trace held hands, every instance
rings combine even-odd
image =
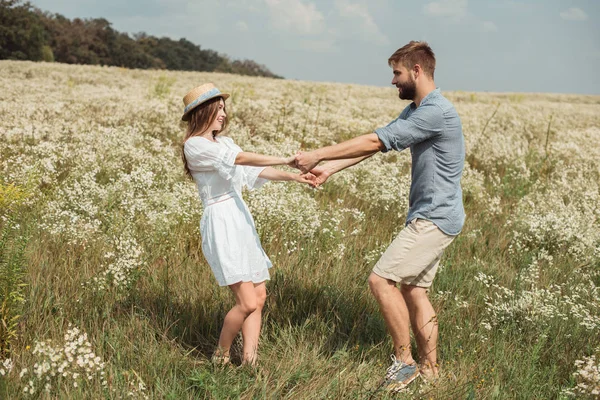
[[[326,182],[326,181],[332,173],[326,168],[322,166],[317,166],[320,161],[315,151],[309,152],[303,152],[299,151],[295,156],[285,158],[286,165],[290,166],[290,167],[299,169],[301,173],[295,176],[294,180],[300,183],[306,183],[315,188]]]
[[[284,158],[284,162],[283,165],[286,165],[292,168],[297,168],[296,163],[296,156],[290,156]]]
[[[294,175],[294,180],[300,183],[305,183],[310,185],[311,187],[316,188],[318,185],[317,181],[317,177],[311,173],[307,173],[305,174],[300,174]]]
[[[309,185],[315,189],[318,185],[316,176],[309,172],[307,173],[302,173],[294,175],[293,180],[300,183],[305,183]],[[285,157],[285,164],[293,168],[297,168],[296,163],[296,156]]]
[[[300,183],[308,183],[311,187],[316,188],[325,182],[331,174],[326,168],[319,166],[314,168],[308,173],[304,174],[300,173],[301,174],[293,175],[295,176],[294,180]]]
[[[324,183],[325,183],[331,174],[331,172],[327,170],[324,166],[318,166],[311,169],[310,174],[314,176],[315,177],[314,182],[315,180],[316,186],[314,187],[318,187]]]
[[[306,152],[299,151],[295,157],[295,163],[294,167],[299,169],[303,173],[307,173],[317,166],[320,160],[318,158],[316,151]]]
[[[307,152],[298,151],[298,153],[293,157],[287,158],[286,161],[291,161],[287,164],[291,167],[299,169],[302,172],[299,176],[309,180],[311,182],[302,182],[304,183],[308,183],[315,188],[323,184],[329,177],[332,173],[326,168],[322,166],[317,166],[320,161],[315,151]]]

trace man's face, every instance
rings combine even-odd
[[[400,63],[392,63],[393,73],[394,76],[391,83],[397,87],[398,89],[399,98],[403,100],[413,100],[416,95],[416,82],[413,77],[412,71],[410,71]]]

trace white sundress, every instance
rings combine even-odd
[[[225,286],[240,282],[249,282],[260,283],[270,278],[268,270],[272,264],[262,247],[256,230],[254,221],[247,206],[242,197],[243,186],[253,189],[261,186],[268,180],[257,177],[265,167],[236,166],[234,162],[238,153],[242,151],[231,138],[218,136],[215,143],[203,137],[191,137],[185,142],[184,149],[187,164],[196,183],[204,208],[200,224],[200,229],[202,240],[202,251],[219,285]]]

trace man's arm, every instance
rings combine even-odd
[[[356,137],[338,144],[322,148],[309,152],[302,152],[296,155],[296,167],[305,173],[311,170],[320,162],[326,160],[340,160],[339,162],[327,164],[332,164],[330,168],[335,170],[333,173],[353,165],[374,154],[384,149],[384,145],[375,133],[371,133]]]
[[[329,162],[322,165],[317,166],[310,171],[316,178],[315,182],[317,186],[321,185],[332,175],[344,169],[354,165],[370,157],[376,153],[372,153],[372,154],[360,157],[349,159],[342,159]]]

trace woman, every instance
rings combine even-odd
[[[290,180],[315,186],[314,176],[310,174],[299,175],[271,168],[275,165],[294,165],[294,157],[285,158],[245,152],[235,144],[231,138],[220,136],[227,126],[227,119],[225,101],[230,95],[220,92],[213,84],[209,83],[192,89],[183,99],[185,107],[182,119],[188,123],[183,146],[183,156],[186,173],[196,182],[204,208],[200,226],[203,253],[212,270],[219,286],[229,286],[235,297],[235,304],[225,317],[213,361],[222,364],[229,363],[230,346],[241,329],[243,340],[243,363],[252,365],[256,363],[258,342],[261,326],[261,315],[266,296],[265,281],[269,279],[268,269],[272,266],[260,243],[253,219],[241,195],[242,187],[257,188],[269,180],[286,181]]]

